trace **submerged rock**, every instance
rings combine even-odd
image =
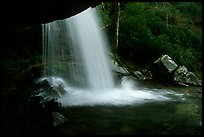
[[[62,125],[68,121],[68,119],[63,116],[63,115],[58,112],[52,112],[53,123],[54,127],[57,127]]]

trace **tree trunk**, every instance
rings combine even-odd
[[[119,31],[119,27],[120,13],[120,2],[117,2],[117,6],[116,17],[116,28],[115,37],[116,35],[115,39],[116,45],[115,44],[116,48],[116,52],[118,48]]]
[[[118,46],[119,32],[119,27],[120,13],[120,2],[113,2],[112,6],[112,10],[111,14],[113,15],[112,25],[112,29],[114,34],[113,38],[114,40],[114,46],[113,48],[114,52],[117,52]]]
[[[167,12],[166,19],[166,24],[168,30],[169,27],[169,16]]]

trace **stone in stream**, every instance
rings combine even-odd
[[[57,127],[62,125],[68,121],[68,119],[58,112],[52,112],[53,123],[54,127]]]

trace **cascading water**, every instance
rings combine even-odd
[[[131,80],[129,80],[125,77],[121,80],[122,85],[119,87],[114,86],[114,79],[112,75],[110,64],[110,59],[108,55],[109,50],[108,49],[109,45],[105,34],[101,29],[96,9],[90,8],[84,11],[79,14],[64,20],[60,20],[45,24],[43,24],[43,59],[46,63],[44,70],[44,77],[50,77],[53,79],[59,79],[66,83],[64,90],[66,90],[67,94],[61,96],[58,100],[60,102],[65,106],[70,105],[94,105],[98,104],[123,105],[147,101],[150,100],[168,100],[169,98],[163,96],[164,91],[160,92],[156,92],[150,91],[146,89],[140,90],[134,87],[134,85]],[[51,84],[56,85],[55,82]]]
[[[88,81],[89,89],[93,90],[104,89],[111,89],[114,87],[114,83],[111,71],[109,66],[110,66],[108,61],[110,60],[108,57],[107,53],[108,53],[107,49],[108,43],[105,37],[100,29],[100,27],[97,21],[98,20],[95,9],[90,8],[85,11],[66,20],[67,27],[67,31],[72,33],[69,35],[71,35],[72,45],[76,46],[77,49],[75,51],[75,56],[81,55],[81,59],[84,67],[84,72],[87,74],[86,79]]]
[[[71,56],[73,62],[75,66],[71,65],[69,66],[73,68],[70,71],[69,76],[79,82],[85,82],[80,78],[84,76],[83,80],[85,80],[87,87],[91,90],[106,89],[110,89],[114,87],[114,82],[111,71],[109,66],[110,66],[108,61],[110,60],[107,54],[108,53],[107,49],[108,43],[105,37],[99,27],[100,27],[97,21],[98,20],[96,14],[95,9],[90,8],[85,11],[77,15],[72,17],[65,20],[56,21],[43,25],[43,58],[47,63],[44,69],[44,76],[58,76],[66,78],[64,75],[67,72],[59,72],[62,61],[62,59],[64,63],[71,60],[65,60],[65,58]]]

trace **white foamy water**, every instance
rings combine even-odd
[[[167,101],[171,99],[165,96],[165,91],[160,91],[155,92],[148,89],[136,89],[133,84],[133,81],[125,79],[122,79],[122,83],[121,87],[111,89],[107,90],[99,90],[94,92],[91,90],[80,89],[76,88],[71,88],[73,87],[66,88],[67,94],[59,98],[58,101],[62,103],[63,106],[82,106],[87,105],[91,106],[96,105],[124,105],[139,104],[151,101]],[[166,94],[168,94],[167,91]]]

